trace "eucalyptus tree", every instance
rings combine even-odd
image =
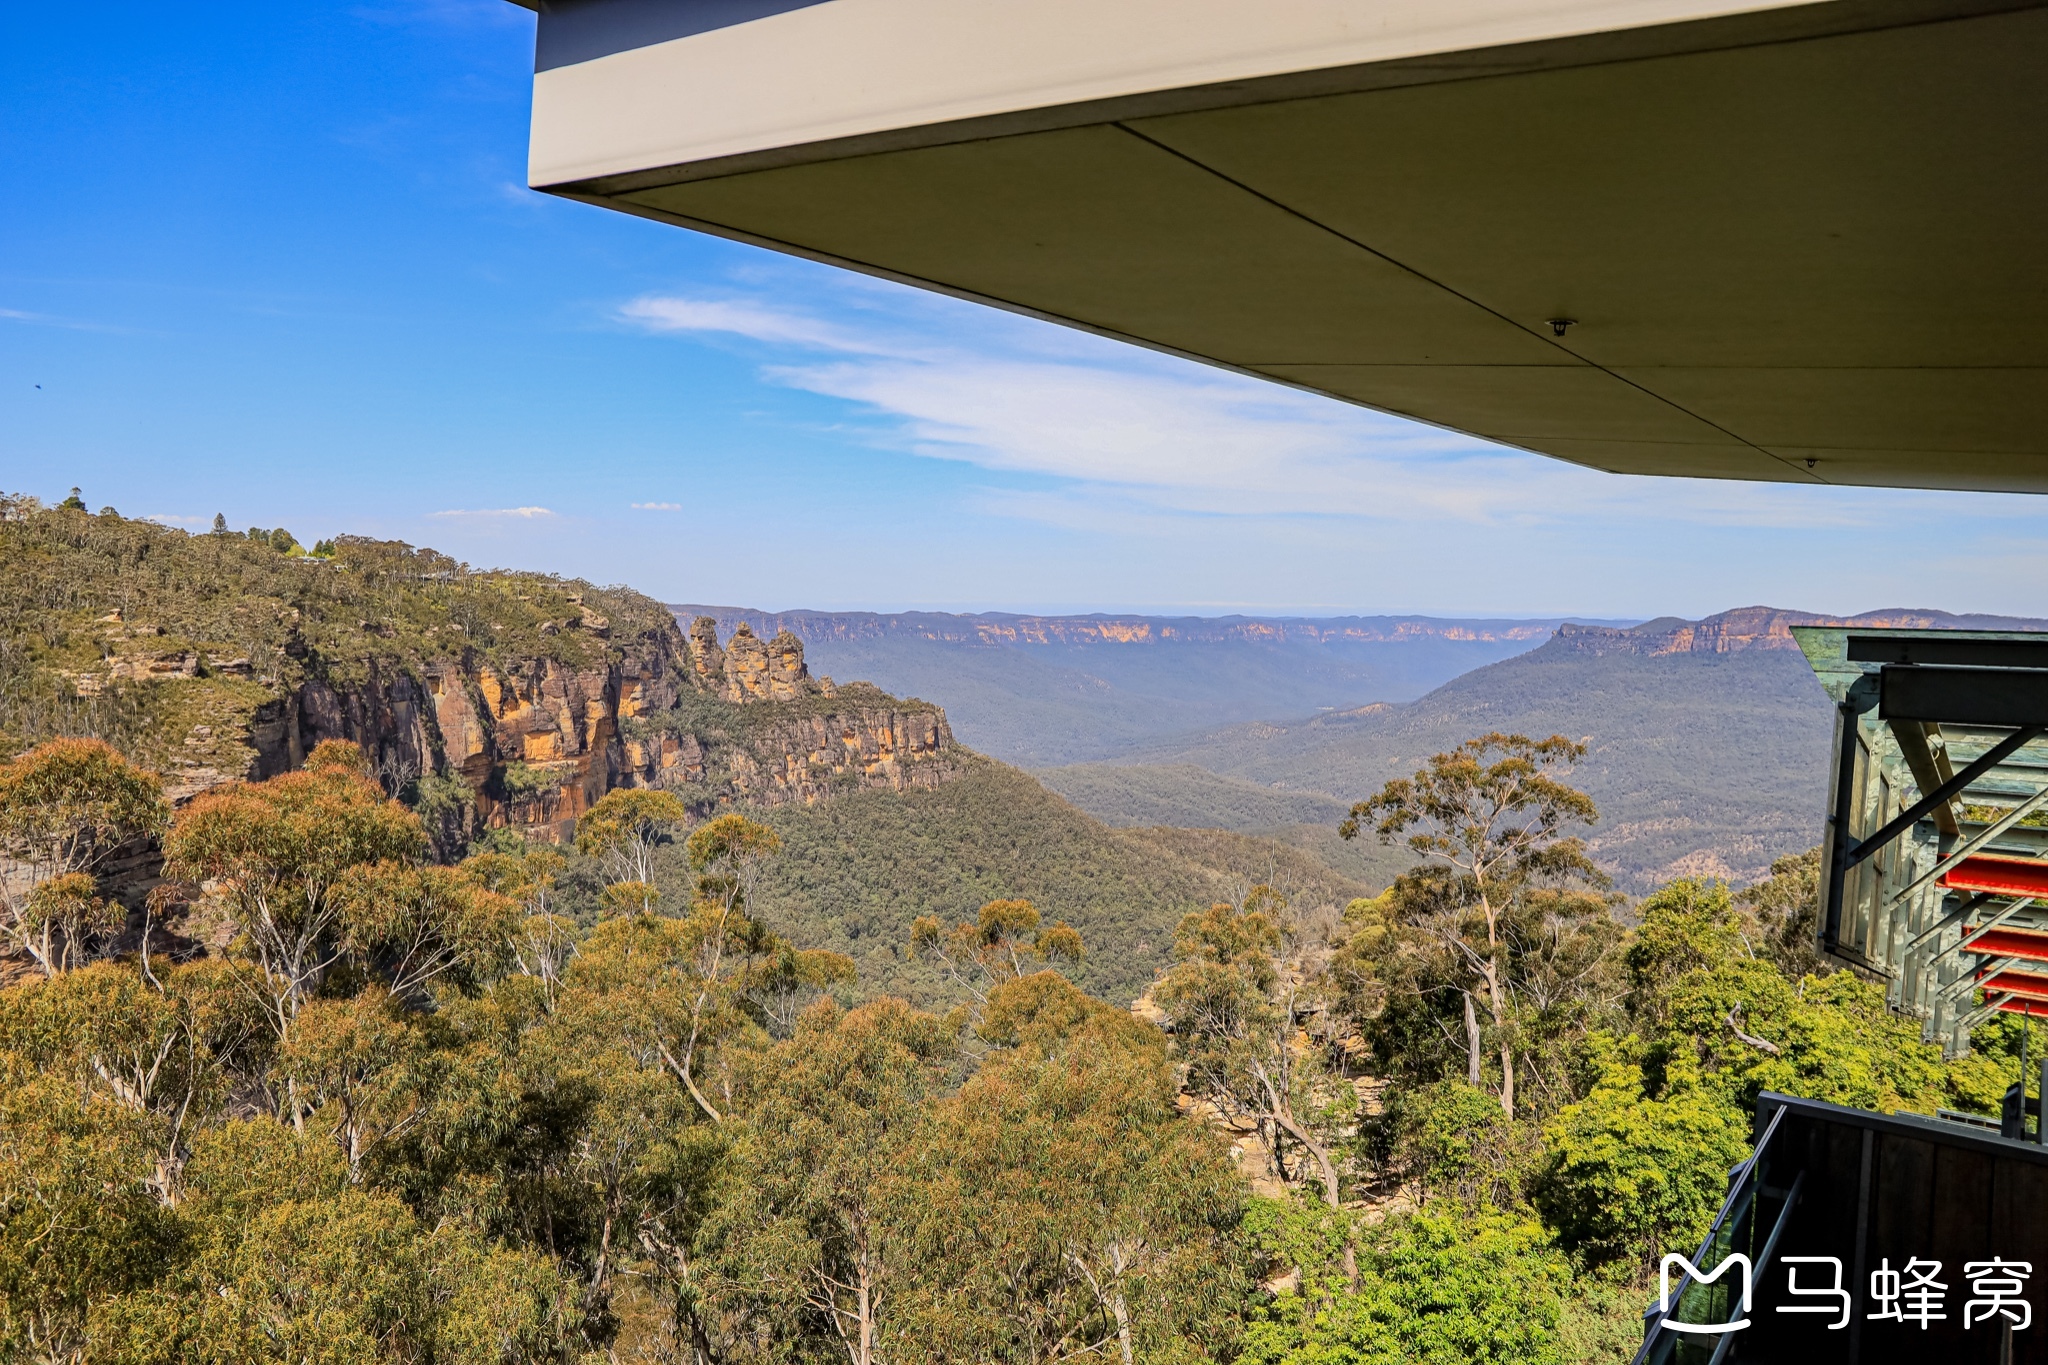
[[[343,741],[325,741],[314,749],[303,770],[258,783],[236,783],[198,798],[180,813],[165,840],[166,868],[173,875],[210,883],[237,931],[246,962],[240,976],[262,1004],[280,1039],[338,962],[375,944],[375,918],[384,912],[374,899],[355,893],[361,868],[375,863],[414,865],[427,853],[427,839],[418,819],[369,779],[359,748]]]
[[[733,1360],[837,1358],[851,1365],[881,1365],[923,1358],[901,1338],[904,1311],[929,1263],[920,1239],[936,1201],[949,1197],[931,1182],[932,1101],[944,1087],[957,1055],[952,1033],[940,1019],[886,998],[847,1012],[828,999],[807,1010],[791,1038],[745,1060],[740,1089],[744,1119],[737,1125],[720,1185],[720,1198],[703,1232],[705,1294],[712,1311],[724,1325]]]
[[[1598,820],[1592,798],[1560,779],[1586,752],[1586,744],[1555,735],[1541,741],[1517,734],[1490,733],[1435,756],[1411,777],[1389,781],[1379,793],[1354,805],[1338,831],[1348,840],[1369,829],[1385,844],[1399,843],[1448,871],[1447,880],[1411,879],[1405,922],[1431,936],[1455,963],[1454,978],[1464,998],[1469,1080],[1479,1083],[1482,1034],[1472,1001],[1482,999],[1493,1031],[1500,1068],[1499,1100],[1505,1116],[1514,1118],[1516,1065],[1514,956],[1517,918],[1539,901],[1538,893],[1605,886],[1605,880],[1571,829]],[[1553,893],[1544,905],[1580,913],[1600,906],[1578,897],[1559,902]]]
[[[1176,966],[1153,988],[1153,1000],[1166,1014],[1192,1088],[1213,1102],[1222,1113],[1276,1129],[1307,1152],[1324,1202],[1332,1209],[1343,1208],[1339,1160],[1329,1135],[1315,1131],[1316,1084],[1323,1079],[1316,1050],[1302,1045],[1299,1022],[1317,991],[1319,941],[1294,932],[1285,898],[1263,885],[1253,888],[1240,906],[1221,903],[1183,918],[1175,937]]]
[[[1180,1112],[1177,1070],[1163,1033],[1083,994],[1062,976],[1048,970],[997,987],[982,1028],[1003,1040],[959,1091],[934,1105],[930,1178],[920,1239],[928,1269],[901,1328],[920,1360],[1038,1362],[1081,1358],[1122,1362],[1199,1358],[1228,1349],[1234,1312],[1251,1287],[1234,1243],[1245,1195],[1219,1135],[1206,1121]]]
[[[0,766],[0,854],[14,865],[0,870],[0,940],[31,959],[46,977],[84,964],[96,944],[118,932],[126,919],[120,904],[102,897],[95,873],[110,855],[129,841],[158,835],[170,816],[160,778],[129,763],[109,745],[94,739],[55,739]]]
[[[620,788],[606,794],[577,820],[576,850],[599,861],[608,879],[604,902],[612,910],[652,909],[657,899],[655,863],[656,850],[690,823],[688,804],[671,792],[641,788]]]

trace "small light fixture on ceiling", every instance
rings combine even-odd
[[[1561,338],[1566,334],[1567,329],[1576,323],[1576,319],[1563,317],[1555,317],[1547,320],[1555,336]]]

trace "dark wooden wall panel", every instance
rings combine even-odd
[[[1952,1135],[1928,1124],[1804,1103],[1787,1112],[1766,1169],[1768,1186],[1785,1189],[1802,1170],[1806,1181],[1772,1262],[1757,1279],[1751,1328],[1731,1340],[1732,1360],[1746,1365],[1816,1365],[1840,1361],[1863,1365],[1995,1365],[2003,1360],[2003,1322],[1963,1324],[1971,1287],[1965,1264],[1995,1257],[2028,1263],[2037,1270],[2023,1296],[2037,1314],[2048,1310],[2048,1151],[1961,1130]],[[1886,1261],[1899,1272],[1915,1257],[1940,1261],[1944,1319],[1928,1324],[1870,1321],[1869,1271]],[[1779,1305],[1816,1302],[1786,1296],[1786,1255],[1837,1256],[1844,1264],[1843,1284],[1855,1297],[1852,1328],[1831,1332],[1823,1315],[1777,1313]],[[2011,1334],[2011,1365],[2048,1365],[2048,1317]],[[1866,1266],[1860,1278],[1854,1265],[1859,1208],[1867,1219]],[[1870,1142],[1870,1196],[1865,1206],[1861,1184],[1865,1138]],[[1826,1283],[1824,1267],[1801,1267],[1801,1286]],[[1769,1226],[1763,1226],[1749,1246],[1759,1252]]]

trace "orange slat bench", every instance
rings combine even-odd
[[[2048,932],[2000,927],[1992,930],[1968,945],[1968,951],[1990,957],[2015,957],[2048,963]]]
[[[2048,897],[2048,862],[2031,859],[1975,855],[1966,858],[1942,874],[1937,883],[1952,890],[1990,893],[2007,896]]]
[[[2010,992],[2032,1000],[2039,1006],[2048,1000],[2048,973],[2007,969],[2000,971],[1979,981],[1981,988],[1990,993]]]

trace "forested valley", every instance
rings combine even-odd
[[[158,781],[95,740],[49,740],[0,770],[0,830],[34,883],[9,888],[6,932],[36,969],[0,994],[0,1339],[10,1358],[40,1361],[982,1360],[1563,1362],[1625,1356],[1656,1256],[1699,1236],[1748,1137],[1746,1111],[1762,1088],[1877,1108],[1990,1107],[2008,1072],[2006,1036],[1950,1065],[1849,973],[1820,974],[1807,943],[1812,859],[1789,860],[1751,892],[1680,881],[1621,915],[1566,828],[1593,813],[1561,777],[1573,746],[1493,735],[1362,804],[1353,819],[1437,856],[1333,923],[1306,923],[1265,886],[1183,921],[1169,970],[1133,1016],[1079,993],[1057,969],[1088,945],[1025,901],[992,901],[963,923],[920,920],[908,947],[944,965],[959,1002],[942,1015],[863,995],[847,958],[797,947],[748,912],[776,836],[740,813],[693,824],[672,794],[621,789],[582,817],[573,858],[605,883],[597,912],[571,918],[550,900],[571,855],[499,836],[451,868],[430,863],[421,821],[372,782],[353,746],[329,741],[296,772],[207,794],[170,816]],[[101,954],[113,917],[94,891],[93,852],[140,833],[159,833],[172,871],[151,912],[213,918],[214,954]],[[1254,1193],[1243,1156],[1271,1153]]]
[[[1160,968],[1127,1010],[1121,989],[1142,949],[1112,902],[1149,891],[1138,861],[1196,863],[1212,845],[1167,829],[1056,871],[960,846],[958,875],[882,886],[927,866],[898,848],[1024,801],[1015,772],[765,809],[704,781],[613,786],[545,839],[459,812],[562,809],[509,789],[515,763],[499,762],[474,790],[328,738],[269,776],[191,778],[229,764],[231,720],[349,667],[378,678],[458,632],[474,657],[597,669],[639,610],[631,594],[469,571],[405,548],[351,543],[317,566],[287,538],[186,537],[73,507],[0,517],[10,624],[0,666],[0,1361],[57,1362],[848,1362],[1566,1365],[1628,1358],[1664,1251],[1691,1251],[1714,1215],[1764,1089],[1882,1110],[1995,1110],[2023,1046],[2016,1018],[1977,1031],[1975,1054],[1948,1062],[1868,984],[1814,953],[1815,856],[1785,857],[1754,887],[1680,879],[1637,899],[1617,894],[1582,842],[1600,815],[1572,778],[1585,749],[1566,738],[1478,734],[1358,802],[1337,832],[1404,869],[1381,894],[1334,900],[1278,859],[1174,873],[1204,898],[1158,928]],[[863,915],[829,927],[790,908],[859,895]],[[1042,811],[1004,836],[1097,837]],[[141,848],[162,862],[146,898],[119,900]],[[154,679],[107,672],[130,657],[189,670]],[[395,651],[366,663],[347,652],[368,637]],[[1114,1005],[1076,982],[1120,983]]]

